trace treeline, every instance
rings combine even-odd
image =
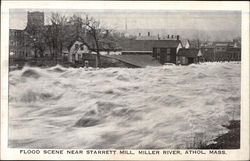
[[[35,25],[27,27],[26,30],[27,36],[26,40],[26,44],[33,49],[36,57],[45,57],[45,51],[49,51],[51,58],[56,60],[62,53],[65,48],[69,49],[69,48],[75,40],[80,40],[85,42],[89,47],[93,51],[97,53],[97,63],[99,67],[100,61],[100,50],[112,50],[120,48],[116,41],[127,38],[123,34],[111,29],[103,28],[100,24],[100,22],[86,14],[69,16],[60,15],[59,13],[52,13],[49,19],[49,25],[43,26],[39,26]]]

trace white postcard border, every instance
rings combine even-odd
[[[173,1],[167,2],[162,1],[156,2],[144,1],[138,1],[134,2],[130,1],[84,1],[38,1],[34,2],[30,1],[3,1],[1,8],[1,76],[1,159],[26,160],[44,160],[48,159],[65,160],[69,160],[73,159],[80,160],[195,160],[249,160],[249,2],[244,2],[188,2]],[[242,42],[241,81],[241,148],[238,150],[226,150],[227,154],[225,155],[212,155],[208,154],[204,155],[142,155],[78,155],[56,154],[46,155],[42,153],[44,149],[39,149],[41,154],[28,155],[20,154],[20,149],[9,148],[7,147],[8,137],[7,130],[8,132],[8,68],[9,24],[9,17],[8,13],[11,8],[32,8],[69,9],[126,9],[155,10],[223,10],[237,10],[242,11]],[[133,150],[135,153],[139,150]],[[86,152],[87,149],[82,149]],[[68,149],[64,149],[65,152]],[[184,152],[186,150],[180,150]]]

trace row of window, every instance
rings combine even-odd
[[[28,52],[20,51],[16,50],[18,51],[13,51],[14,53],[14,55],[19,56],[27,57],[28,56]]]
[[[81,54],[72,54],[72,60],[77,60],[81,59]]]
[[[10,35],[13,36],[22,36],[22,32],[18,31],[13,31],[15,32],[10,32]]]
[[[156,59],[159,60],[164,60],[166,62],[170,62],[171,61],[171,57],[170,54],[167,54],[163,56],[162,54],[162,56],[158,54],[156,54]]]
[[[154,50],[153,48],[154,52],[158,53],[156,54],[163,53],[170,54],[171,50],[170,52],[170,48],[154,48]]]
[[[216,47],[216,50],[219,51],[224,51],[228,48],[222,47]]]
[[[10,45],[15,46],[24,46],[25,45],[24,41],[15,41],[11,40],[10,43]]]

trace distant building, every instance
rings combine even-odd
[[[140,32],[139,34],[136,38],[136,40],[160,40],[160,36],[159,35],[155,36],[156,35],[151,35],[149,31],[147,34],[148,35],[142,35]]]
[[[213,42],[208,42],[210,41],[206,42],[202,42],[200,45],[200,48],[209,48],[213,47]]]
[[[235,40],[234,41],[228,42],[213,42],[214,50],[214,61],[240,61],[241,59],[241,47],[239,41]]]
[[[90,52],[89,48],[86,43],[79,41],[75,41],[70,48],[68,57],[68,61],[72,63],[76,63],[83,62],[86,60],[86,61],[90,61],[86,58],[85,54],[90,54]]]
[[[179,41],[179,35],[169,35],[169,34],[165,36],[160,36],[160,34],[155,35],[151,35],[150,31],[149,33],[148,31],[147,35],[142,35],[142,33],[139,33],[137,37],[136,36],[136,40],[176,40],[178,39]]]
[[[204,45],[201,46],[201,50],[203,54],[205,61],[240,61],[241,59],[241,46],[239,41],[237,40],[233,40],[235,41],[225,42],[213,42],[212,45],[208,45],[204,46]]]
[[[204,61],[209,62],[215,61],[215,49],[212,47],[201,47],[201,49],[200,49],[203,55]]]
[[[180,39],[179,41],[179,36],[175,36],[177,37],[177,39],[165,40],[128,40],[120,41],[119,44],[121,46],[122,50],[122,55],[149,55],[153,56],[153,58],[157,59],[161,64],[168,63],[176,63],[176,55],[179,49],[183,47],[182,46]]]
[[[241,48],[239,47],[229,47],[227,51],[228,55],[228,60],[231,61],[241,61]]]
[[[30,30],[31,27],[38,27],[36,28],[44,27],[44,13],[42,12],[28,12],[27,16],[28,18],[27,25],[25,29],[24,30],[10,29],[9,30],[9,50],[10,58],[21,59],[28,59],[35,56],[35,52],[32,48],[30,41],[37,41],[31,37],[30,36],[29,32],[34,32],[31,34],[36,34],[35,32],[37,31],[33,30]]]
[[[25,31],[23,30],[10,29],[9,32],[9,48],[10,58],[23,59],[21,58],[29,57],[30,55],[30,48],[27,48],[27,43],[25,37]]]
[[[185,48],[183,48],[179,50],[176,57],[176,64],[186,65],[194,63],[203,62],[204,60],[203,54],[202,53],[200,49],[191,48],[187,49]]]
[[[44,12],[28,12],[27,16],[28,18],[27,27],[36,26],[42,26],[46,25],[44,23]]]
[[[215,42],[214,45],[216,54],[218,52],[226,52],[228,47],[229,47],[229,43],[227,42]]]
[[[233,47],[238,48],[236,47],[241,48],[241,38],[237,38],[233,39]]]
[[[161,64],[168,63],[172,63],[176,64],[176,57],[178,52],[182,47],[182,45],[180,41],[178,40],[160,40],[164,42],[157,42],[153,47],[153,57],[157,59]]]

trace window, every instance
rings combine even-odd
[[[160,55],[157,55],[157,59],[160,60]]]
[[[84,47],[82,46],[81,45],[80,50],[84,50]]]
[[[75,44],[75,49],[78,49],[79,45],[80,44]]]
[[[170,54],[170,48],[167,48],[167,54]]]
[[[160,49],[161,53],[166,53],[166,48],[162,48]]]
[[[160,53],[160,48],[157,48],[157,53]]]
[[[153,50],[152,56],[155,57],[156,55],[156,49],[154,47]]]
[[[235,54],[234,58],[237,59],[238,55],[237,57],[237,53],[233,53]]]
[[[85,67],[88,67],[89,65],[89,61],[87,60],[84,61]]]
[[[166,58],[167,58],[167,62],[170,62],[171,59],[170,55],[167,55]]]
[[[185,57],[181,57],[182,59],[182,63],[185,64]]]

